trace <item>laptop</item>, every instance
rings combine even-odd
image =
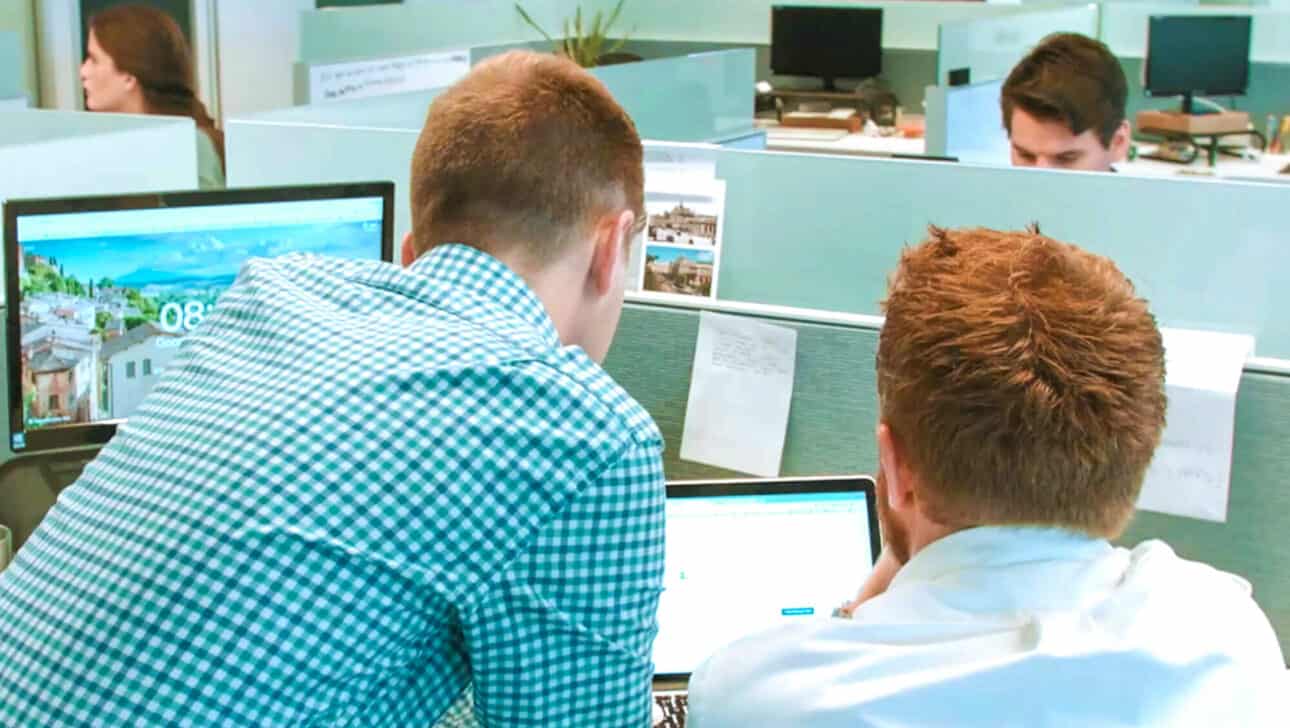
[[[735,640],[773,627],[798,621],[831,617],[835,609],[854,597],[881,550],[873,478],[863,475],[821,477],[671,482],[667,485],[665,577],[658,613],[659,631],[653,647],[656,726],[684,726],[687,697],[685,689],[689,676],[708,656]]]

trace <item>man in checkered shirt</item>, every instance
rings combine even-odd
[[[660,434],[646,412],[600,369],[621,311],[629,248],[643,223],[642,148],[633,124],[597,79],[556,56],[515,52],[484,63],[432,104],[412,165],[413,234],[403,243],[402,266],[299,255],[249,262],[210,318],[190,337],[145,404],[60,500],[0,579],[0,726],[426,726],[460,717],[487,725],[644,726],[650,718],[651,649],[663,569],[664,497]]]

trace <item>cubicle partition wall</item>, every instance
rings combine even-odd
[[[189,190],[197,188],[197,141],[195,124],[189,118],[177,117],[107,114],[29,109],[0,112],[0,199],[104,194],[164,190]]]
[[[715,142],[750,132],[753,128],[755,69],[755,55],[751,49],[736,49],[595,68],[591,72],[601,80],[632,118],[642,138],[683,142]]]
[[[719,150],[716,173],[726,181],[725,226],[718,296],[725,299],[876,315],[888,272],[896,263],[902,246],[925,238],[927,224],[1018,229],[1037,222],[1047,235],[1078,244],[1116,260],[1150,301],[1162,325],[1254,334],[1260,356],[1290,358],[1290,267],[1268,263],[1284,259],[1288,239],[1282,211],[1290,207],[1290,186],[1159,178],[828,156]]]
[[[230,119],[226,126],[227,181],[230,188],[390,180],[395,184],[394,240],[398,245],[411,228],[408,195],[411,159],[420,129],[396,128],[364,125],[357,121],[344,126],[337,122],[290,121],[258,118],[306,113],[309,106],[242,119]],[[422,117],[429,102],[425,94],[413,94],[425,100],[420,107]],[[358,104],[371,103],[373,99],[362,99]],[[325,115],[340,110],[326,108]]]
[[[1290,552],[1284,548],[1285,534],[1290,527],[1290,490],[1283,485],[1290,461],[1284,444],[1290,441],[1290,366],[1246,367],[1237,401],[1231,495],[1225,524],[1141,512],[1121,541],[1128,546],[1150,538],[1162,538],[1184,557],[1201,560],[1251,580],[1256,599],[1270,617],[1286,654],[1290,656]],[[784,476],[874,471],[877,463],[872,431],[878,417],[874,368],[879,322],[873,318],[767,307],[717,303],[709,308],[797,329],[796,371],[782,467]],[[612,348],[605,363],[606,369],[648,410],[658,424],[666,441],[665,468],[669,478],[728,477],[729,472],[679,459],[699,319],[697,307],[638,302],[627,305]]]
[[[750,49],[731,49],[593,68],[591,72],[598,77],[633,118],[642,137],[672,141],[716,141],[749,132],[752,128],[755,55]],[[429,102],[439,93],[439,89],[337,101],[327,101],[266,113],[233,118],[231,122],[250,120],[372,126],[418,130],[422,127]],[[472,64],[515,48],[533,48],[536,44],[499,44],[462,50]],[[419,57],[417,53],[406,57],[388,56],[360,61],[369,64],[391,63]],[[301,63],[298,75],[307,75],[321,64]]]
[[[993,165],[1007,165],[1011,163],[1009,138],[1003,122],[1000,106],[1003,81],[994,80],[959,86],[931,86],[927,88],[925,100],[925,153],[929,155],[951,157],[966,163]]]
[[[1051,7],[1031,6],[1017,6],[1017,12],[999,16],[948,21],[940,24],[937,48],[937,85],[947,85],[951,71],[966,71],[972,83],[1004,79],[1019,60],[1045,37],[1056,32],[1073,32],[1096,38],[1099,31],[1099,5],[1088,4]]]
[[[396,184],[395,240],[411,229],[408,202],[411,155],[431,102],[443,89],[428,91],[318,103],[229,119],[226,124],[227,179],[229,186],[256,186],[392,179]],[[753,53],[745,48],[594,69],[593,73],[602,80],[634,120],[642,137],[684,142],[706,141],[723,142],[752,133]],[[477,55],[480,59],[500,50],[496,45]]]

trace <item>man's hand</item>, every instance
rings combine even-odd
[[[890,548],[885,547],[882,552],[873,570],[862,586],[856,598],[840,608],[837,612],[839,616],[850,618],[855,610],[863,603],[885,592],[901,565],[894,556]]]

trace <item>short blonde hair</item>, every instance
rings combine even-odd
[[[532,246],[527,251],[537,260],[551,260],[604,214],[628,208],[644,220],[643,151],[634,123],[599,80],[566,58],[516,50],[485,61],[433,101],[413,157],[411,175],[413,234],[417,254],[441,243],[460,242],[486,248],[495,241]]]
[[[1032,232],[932,229],[928,241],[904,251],[890,282],[876,363],[882,415],[929,489],[932,516],[950,525],[1023,524],[1061,526],[1099,536],[1116,537],[1131,518],[1146,470],[1159,443],[1165,419],[1164,354],[1161,336],[1145,301],[1110,260]]]

